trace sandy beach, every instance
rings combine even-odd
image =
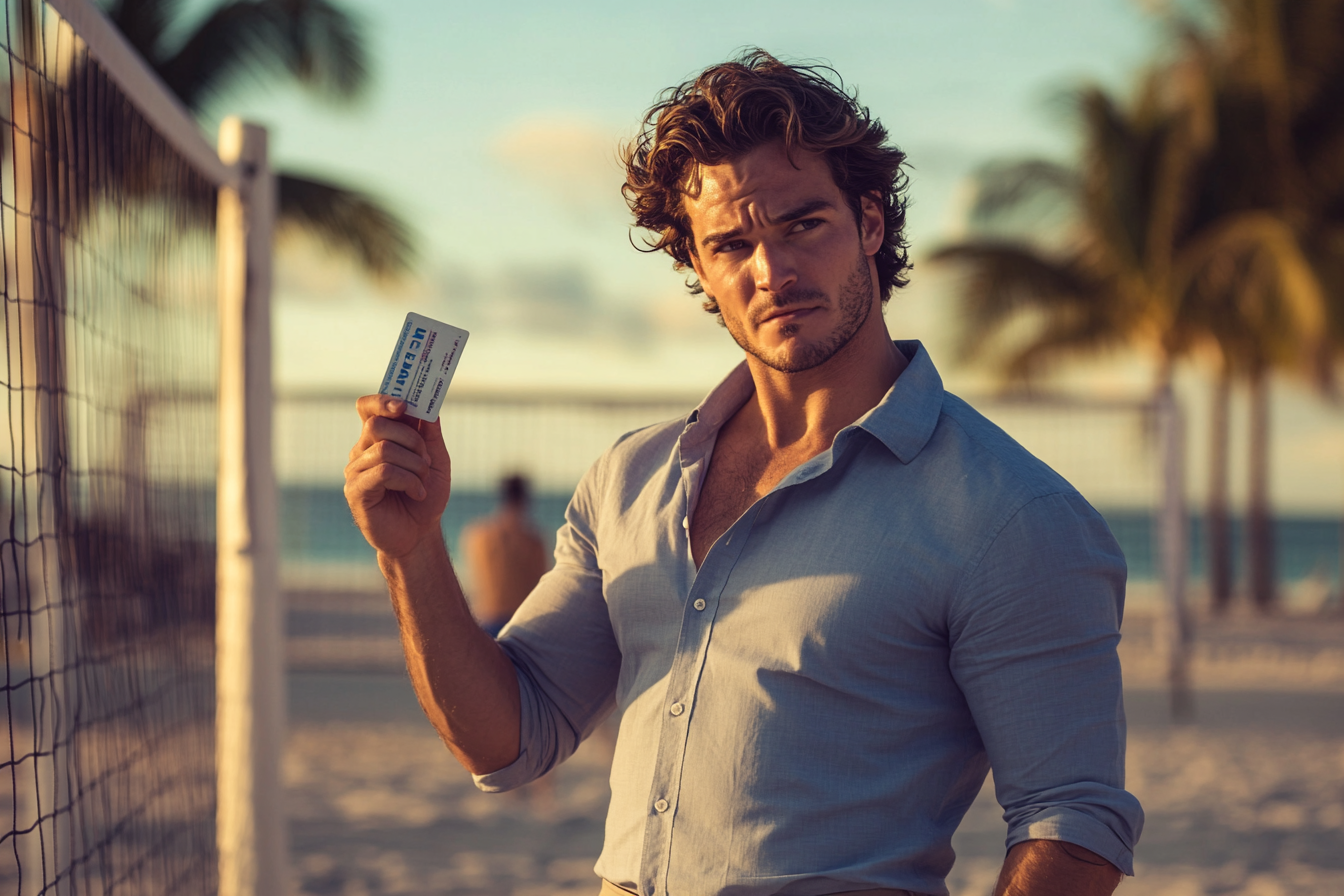
[[[291,594],[290,730],[285,765],[296,894],[355,896],[398,894],[470,896],[596,894],[592,865],[601,845],[609,747],[595,737],[556,772],[554,799],[543,793],[494,796],[478,792],[423,719],[401,669],[393,625],[382,595]],[[1128,785],[1146,807],[1147,823],[1137,854],[1136,873],[1117,892],[1161,896],[1335,896],[1344,893],[1344,619],[1336,615],[1202,620],[1195,649],[1196,717],[1188,725],[1170,722],[1158,630],[1152,617],[1134,612],[1126,623],[1123,647],[1129,724]],[[988,781],[954,840],[958,860],[947,882],[952,896],[989,896],[1002,858],[1004,827]]]

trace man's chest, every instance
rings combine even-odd
[[[731,655],[746,670],[776,668],[784,675],[804,675],[839,684],[848,676],[867,677],[912,661],[946,663],[947,636],[944,609],[965,562],[965,550],[916,490],[901,491],[898,470],[887,476],[860,476],[842,467],[822,471],[823,458],[797,471],[780,487],[755,500],[727,522],[697,569],[691,557],[690,477],[668,477],[656,488],[649,488],[599,529],[597,552],[610,619],[624,658],[623,685],[637,690],[669,675],[679,654],[703,653],[705,659]],[[705,513],[706,490],[701,492],[695,516]]]
[[[697,566],[702,562],[712,545],[755,503],[770,493],[772,489],[792,471],[819,452],[806,449],[775,452],[767,452],[756,446],[721,438],[703,478],[690,527],[692,553]]]

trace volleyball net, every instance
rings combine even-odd
[[[0,756],[0,891],[14,894],[205,893],[216,889],[214,721],[215,407],[200,398],[216,392],[218,345],[215,210],[217,184],[167,140],[52,4],[12,0],[3,5],[4,90],[0,92],[0,232],[6,353],[0,375],[9,438],[0,437],[0,635],[3,639],[8,737]]]

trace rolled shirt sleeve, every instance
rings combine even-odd
[[[603,577],[597,561],[592,522],[592,498],[600,472],[601,461],[584,477],[566,511],[566,522],[557,533],[556,561],[501,633],[499,643],[511,659],[517,672],[520,701],[520,751],[517,760],[503,769],[473,777],[478,788],[488,792],[509,791],[538,778],[574,753],[578,746],[612,711],[621,658],[603,594]]]
[[[1125,725],[1118,646],[1126,572],[1123,556],[1101,517],[1076,492],[1035,497],[1003,521],[953,599],[949,622],[951,670],[967,701],[986,748],[1008,830],[1006,847],[1031,839],[1064,840],[1091,850],[1132,876],[1133,852],[1143,825],[1143,812],[1137,800],[1125,790]]]

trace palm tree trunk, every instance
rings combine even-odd
[[[1159,384],[1154,403],[1162,460],[1163,490],[1155,529],[1157,552],[1161,562],[1165,609],[1158,631],[1159,640],[1168,660],[1168,678],[1171,716],[1174,721],[1189,721],[1195,716],[1190,671],[1190,654],[1194,631],[1193,619],[1186,602],[1185,589],[1188,572],[1188,539],[1189,523],[1185,500],[1184,467],[1184,417],[1175,396],[1171,379],[1171,366],[1167,362],[1160,371]]]
[[[1230,522],[1228,512],[1228,461],[1230,434],[1229,415],[1232,381],[1230,367],[1225,360],[1215,385],[1211,412],[1209,480],[1206,516],[1207,578],[1211,606],[1215,612],[1222,613],[1228,609],[1232,595],[1232,571]]]
[[[1262,612],[1270,610],[1275,603],[1275,545],[1269,502],[1269,465],[1270,405],[1268,371],[1259,366],[1252,375],[1250,386],[1249,479],[1247,525],[1247,550],[1249,587],[1254,606]]]

